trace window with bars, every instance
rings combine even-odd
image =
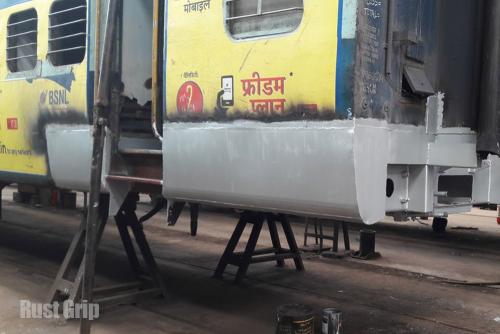
[[[304,9],[303,4],[303,0],[226,0],[226,23],[229,33],[236,39],[243,39],[288,33],[293,31],[299,26],[302,19]]]
[[[10,72],[19,72],[32,70],[36,67],[37,59],[37,33],[38,19],[36,9],[30,9],[24,11],[12,14],[9,18],[7,25],[7,64]]]
[[[51,62],[55,66],[60,66],[81,63],[85,57],[87,33],[87,9],[85,0],[58,0],[53,3],[49,15],[50,19],[49,32],[49,45],[48,56]]]

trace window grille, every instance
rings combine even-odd
[[[37,33],[38,19],[36,9],[30,9],[24,11],[12,14],[9,18],[7,25],[7,64],[10,72],[19,72],[32,70],[36,67],[37,57]]]
[[[87,8],[85,0],[60,0],[53,3],[49,15],[50,19],[49,34],[49,46],[48,55],[51,62],[54,66],[60,66],[81,63],[85,57],[87,36]]]
[[[287,33],[295,30],[299,26],[302,19],[304,9],[303,4],[303,0],[226,0],[226,23],[229,33],[236,39],[242,39],[260,37]]]

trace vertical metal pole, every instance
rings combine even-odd
[[[98,90],[100,74],[101,48],[101,12],[102,0],[95,0],[95,22],[94,20],[95,27],[95,40],[94,44],[95,60],[94,69],[95,73],[94,88],[94,96],[98,96]]]
[[[257,15],[260,15],[258,16],[262,15],[262,0],[258,0],[257,7]]]
[[[106,28],[102,60],[98,86],[98,95],[95,102],[93,124],[94,128],[93,133],[93,144],[90,187],[85,246],[82,291],[82,302],[92,303],[93,299],[93,293],[97,244],[98,223],[102,215],[100,208],[101,190],[101,183],[103,160],[103,154],[105,142],[105,129],[107,124],[110,93],[110,73],[113,57],[113,49],[118,5],[117,7],[118,0],[109,0],[106,24]],[[83,318],[83,311],[81,315],[80,330],[80,334],[90,334],[91,324],[90,320]]]
[[[161,112],[161,94],[160,89],[164,89],[160,82],[160,75],[162,67],[162,59],[159,58],[164,52],[160,52],[161,40],[163,37],[159,30],[163,27],[163,22],[162,18],[164,2],[161,0],[154,0],[153,5],[153,46],[152,50],[153,54],[152,71],[152,95],[151,124],[153,133],[156,138],[162,141],[163,139],[158,128],[158,116]]]
[[[3,195],[2,197],[3,193],[3,190],[5,186],[4,185],[0,185],[0,221],[3,218],[2,213],[2,209]]]
[[[387,22],[386,33],[385,56],[385,72],[386,76],[390,76],[392,72],[392,68],[393,50],[394,17],[394,0],[388,0],[387,5]]]
[[[88,194],[87,192],[83,192],[83,209],[84,211],[88,211]]]
[[[190,204],[190,213],[191,223],[190,221],[191,236],[196,236],[197,234],[198,226],[199,208],[199,204],[191,203]]]
[[[500,21],[498,18],[500,14],[500,2],[496,0],[486,0],[484,4],[483,33],[483,50],[481,62],[482,66],[480,90],[478,122],[478,133],[477,150],[485,158],[490,154],[499,154],[500,150],[498,146],[500,139],[499,128],[500,130],[500,98],[499,94],[500,86],[500,65],[498,61],[500,57]]]

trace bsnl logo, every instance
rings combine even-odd
[[[52,90],[48,91],[43,91],[40,97],[40,104],[44,104],[48,102],[49,105],[68,105],[69,103],[68,99],[67,92],[66,90]]]

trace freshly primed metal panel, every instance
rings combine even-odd
[[[318,216],[375,223],[385,215],[385,187],[387,168],[387,129],[384,122],[366,120],[336,121],[319,122],[283,122],[267,124],[251,121],[240,121],[229,124],[205,123],[167,123],[164,129],[164,197],[171,199],[180,199],[217,205]]]
[[[54,184],[59,188],[80,191],[89,191],[92,156],[92,148],[93,142],[92,135],[93,127],[90,125],[81,125],[77,126],[53,124],[46,127],[46,132],[48,151],[48,163],[53,179]],[[102,192],[109,192],[112,194],[110,202],[110,214],[113,215],[119,210],[124,198],[130,189],[130,184],[108,181],[106,178],[110,173],[112,154],[111,142],[109,132],[107,130],[103,157]]]
[[[92,149],[92,129],[90,125],[73,126],[61,125],[48,125],[46,130],[48,153],[48,160],[51,172],[55,185],[60,188],[65,189],[88,191],[90,182],[90,173]]]
[[[474,176],[473,191],[473,200],[474,204],[500,204],[500,158],[496,156],[490,155],[487,159],[482,161],[481,167],[478,168]]]
[[[145,87],[145,82],[151,78],[152,62],[152,57],[151,53],[152,47],[152,33],[153,29],[152,24],[153,4],[153,0],[136,0],[132,1],[123,1],[123,18],[124,22],[122,36],[123,40],[122,67],[122,79],[124,86],[124,95],[132,98],[136,98],[141,105],[151,100],[151,91]]]
[[[164,194],[167,198],[267,211],[275,211],[374,223],[385,215],[386,210],[432,213],[439,169],[451,167],[474,168],[477,164],[475,148],[477,135],[465,124],[463,128],[443,128],[444,113],[452,113],[442,93],[428,99],[423,96],[407,96],[402,87],[403,66],[415,66],[436,89],[436,37],[437,5],[431,0],[381,0],[305,1],[303,22],[294,33],[240,41],[231,40],[224,29],[224,0],[215,0],[209,8],[195,16],[183,10],[185,3],[170,1],[166,9],[168,14],[167,49],[165,63],[166,89],[164,136]],[[285,98],[287,103],[279,113],[251,109],[252,96],[245,89],[245,81],[262,78],[279,77],[285,78],[286,88],[282,94],[263,94],[264,98]],[[234,78],[234,104],[221,108],[217,103],[224,78]],[[385,193],[388,171],[396,180],[396,197],[388,199]],[[179,108],[183,100],[194,106],[193,99],[199,102],[197,108]],[[315,105],[320,113],[310,113],[306,106]],[[193,52],[192,45],[196,45],[207,53]],[[417,43],[409,43],[415,30]]]

